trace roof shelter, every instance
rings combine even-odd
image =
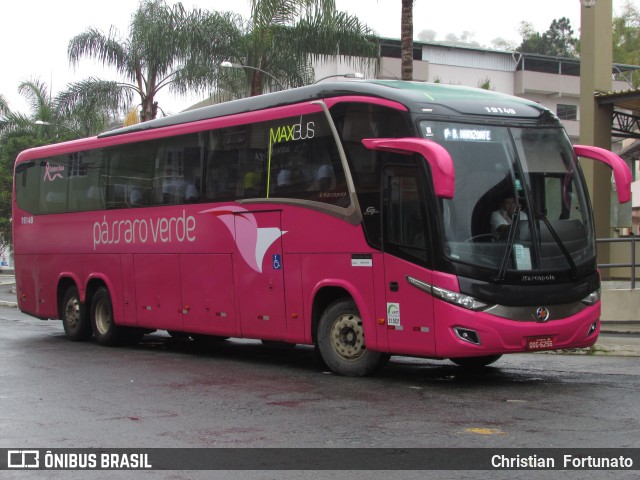
[[[599,106],[609,106],[613,107],[611,132],[613,137],[640,139],[640,99],[640,88],[629,89],[629,90],[615,92],[596,92],[594,96]]]

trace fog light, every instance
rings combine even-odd
[[[462,340],[476,345],[480,345],[480,341],[477,332],[472,330],[459,327],[456,327],[453,329],[457,336]]]
[[[595,332],[597,328],[598,322],[595,322],[591,324],[588,331],[587,336],[589,336]]]

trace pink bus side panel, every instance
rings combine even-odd
[[[285,270],[285,274],[284,278],[285,284],[286,336],[284,340],[293,343],[312,343],[311,332],[311,319],[306,316],[306,310],[303,298],[303,293],[301,259],[300,254],[285,254],[283,258],[283,266]]]
[[[37,265],[38,255],[15,255],[16,272],[16,290],[18,305],[21,310],[37,316],[37,307],[38,303],[37,294],[37,286],[39,283],[39,278]]]
[[[184,330],[190,332],[223,336],[236,336],[240,335],[238,320],[235,310],[235,304],[233,278],[232,256],[228,254],[182,254],[180,258],[180,272],[182,280],[182,326]]]
[[[182,330],[181,299],[179,258],[177,254],[139,254],[134,256],[134,261],[138,325],[151,328],[163,329]]]
[[[408,276],[427,283],[432,283],[432,275],[430,271],[409,262],[389,255],[385,255],[385,266],[388,344],[390,352],[412,355],[435,355],[435,338],[437,326],[434,322],[433,313],[433,297],[428,293],[408,283],[406,277]],[[391,288],[392,283],[398,287]]]

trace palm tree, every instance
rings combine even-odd
[[[4,95],[0,94],[0,115],[3,115],[8,109],[8,103]]]
[[[30,109],[29,114],[13,111],[6,102],[0,98],[0,138],[10,134],[22,134],[31,136],[45,143],[50,143],[58,141],[90,136],[104,131],[115,118],[118,111],[99,101],[81,104],[73,111],[68,110],[64,100],[70,95],[69,90],[63,91],[53,98],[45,82],[38,80],[22,81],[17,90],[28,102]]]
[[[401,76],[402,80],[413,80],[413,6],[414,0],[402,0],[401,13],[401,40],[402,44],[401,51]]]
[[[54,102],[46,85],[38,79],[19,83],[18,91],[27,101],[31,110],[30,114],[13,111],[5,100],[0,107],[2,115],[0,119],[0,139],[6,140],[7,135],[30,135],[46,143],[54,140],[51,127],[59,125],[59,120]]]
[[[226,74],[223,86],[236,92],[240,96],[261,94],[265,87],[272,89],[274,85],[274,76],[283,85],[294,87],[314,82],[312,63],[337,57],[354,66],[363,67],[371,65],[378,56],[378,45],[372,30],[355,17],[336,10],[335,0],[251,0],[251,18],[244,29],[240,40],[228,59],[245,67],[239,75],[244,79],[244,87],[238,92],[238,86],[233,84],[233,79],[238,79],[238,71],[234,77],[232,71]]]
[[[232,13],[209,12],[197,9],[187,12],[180,2],[170,7],[162,0],[143,0],[132,17],[128,37],[121,39],[113,26],[107,35],[97,29],[89,29],[71,39],[68,49],[68,57],[75,66],[83,56],[100,60],[104,65],[113,67],[127,80],[122,82],[108,81],[92,78],[73,85],[65,101],[67,110],[105,96],[115,105],[125,108],[135,95],[139,98],[141,109],[141,121],[155,119],[159,107],[156,98],[157,93],[166,87],[176,93],[183,94],[189,91],[199,91],[213,87],[217,83],[214,66],[226,58],[240,32],[240,18]]]
[[[5,252],[7,245],[11,245],[11,200],[12,178],[11,165],[9,161],[5,160],[6,155],[4,143],[0,135],[0,254]],[[6,113],[10,112],[8,102],[4,96],[0,93],[0,126],[4,122]]]

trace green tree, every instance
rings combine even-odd
[[[117,108],[111,108],[103,102],[96,102],[78,105],[76,109],[70,110],[65,102],[70,93],[66,90],[53,97],[46,84],[39,80],[22,81],[18,87],[18,91],[27,101],[30,110],[27,114],[11,110],[7,102],[0,99],[0,138],[13,133],[25,133],[36,138],[41,139],[46,143],[53,143],[71,139],[95,135],[107,129],[119,113]]]
[[[336,10],[335,0],[251,0],[251,16],[240,31],[240,41],[234,44],[236,48],[231,48],[227,59],[246,68],[235,70],[225,69],[223,87],[235,97],[260,95],[267,86],[271,90],[276,83],[289,87],[298,87],[314,81],[313,63],[338,57],[349,64],[359,67],[369,66],[378,56],[378,44],[372,31],[355,17]]]
[[[217,80],[213,66],[220,63],[239,40],[240,19],[236,14],[212,12],[196,9],[188,12],[180,2],[170,7],[162,0],[143,0],[133,15],[127,38],[120,38],[117,30],[112,27],[108,34],[91,28],[71,39],[68,49],[68,57],[73,65],[77,65],[82,57],[87,57],[99,60],[106,66],[112,66],[127,81],[119,82],[93,78],[73,84],[66,99],[66,107],[69,112],[80,105],[89,105],[101,98],[108,98],[112,106],[118,105],[124,109],[135,95],[139,98],[141,121],[156,118],[159,106],[155,98],[159,91],[166,88],[177,94],[207,90],[215,86]]]
[[[640,11],[628,0],[624,5],[621,15],[613,18],[612,30],[613,50],[613,61],[617,63],[632,65],[640,65]],[[630,72],[631,78],[626,79],[637,88],[640,84],[640,74],[634,71]]]
[[[5,100],[0,110],[0,139],[5,140],[8,135],[26,135],[41,139],[45,144],[57,141],[54,132],[62,131],[66,140],[71,129],[64,123],[66,118],[59,115],[54,101],[46,85],[38,80],[20,82],[18,91],[28,102],[30,109],[30,114],[13,111]]]
[[[8,109],[8,103],[4,95],[0,94],[0,115],[3,115]]]
[[[9,163],[4,159],[5,151],[5,147],[0,136],[0,253],[4,253],[7,244],[11,244],[11,208],[12,176],[11,169],[7,168]],[[0,122],[4,119],[5,113],[9,111],[8,102],[4,96],[0,93]]]
[[[494,88],[491,82],[491,80],[488,76],[481,79],[478,83],[478,88],[486,90],[494,90]]]
[[[491,47],[498,50],[509,51],[514,51],[518,50],[517,44],[509,40],[507,40],[501,37],[497,37],[491,41]]]
[[[570,24],[570,20],[563,16],[562,18],[553,20],[548,30],[542,34],[535,31],[532,25],[528,22],[522,22],[520,28],[520,33],[522,37],[522,42],[518,48],[518,51],[524,53],[534,53],[543,55],[556,56],[571,58],[576,57],[578,41]]]

